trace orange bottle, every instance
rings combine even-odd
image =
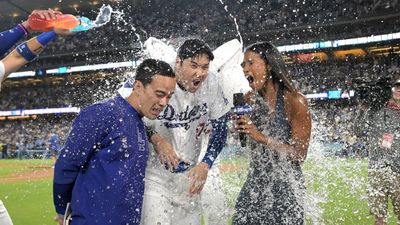
[[[29,16],[28,21],[29,26],[32,30],[43,31],[49,31],[55,29],[55,28],[60,29],[64,29],[69,30],[74,28],[79,25],[79,21],[74,15],[68,14],[64,14],[58,15],[57,14],[56,19],[51,19],[47,20],[42,18],[38,15],[36,14],[32,14],[34,15]]]

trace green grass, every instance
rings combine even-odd
[[[14,225],[26,225],[30,224],[35,225],[46,225],[55,224],[52,219],[55,214],[52,202],[52,184],[51,180],[41,180],[43,181],[26,182],[4,183],[0,184],[0,198],[4,203],[13,221]]]
[[[343,224],[347,225],[360,224],[373,224],[373,218],[369,216],[365,191],[367,182],[367,161],[363,160],[323,158],[318,160],[309,160],[304,164],[303,169],[307,183],[307,218],[308,224]],[[52,202],[52,181],[49,179],[38,181],[23,181],[11,183],[0,183],[0,198],[5,204],[12,218],[15,225],[25,225],[29,224],[38,225],[55,225],[52,219],[55,214]],[[224,172],[223,177],[225,182],[228,195],[229,207],[234,207],[235,202],[241,186],[246,178],[247,170],[247,165],[246,161],[238,159],[232,160],[224,160],[220,163],[225,164],[235,163],[239,169],[235,171]],[[0,178],[5,177],[15,172],[30,170],[32,166],[50,166],[54,163],[50,160],[0,160]],[[389,208],[389,225],[395,225],[396,223],[392,208]],[[13,165],[17,165],[17,167],[13,169]]]
[[[52,219],[55,214],[52,199],[52,182],[51,178],[46,180],[26,181],[21,181],[10,183],[0,183],[0,198],[4,203],[13,221],[14,225],[25,225],[29,224],[36,225],[51,225],[55,224]],[[0,178],[8,177],[14,173],[34,170],[34,167],[47,167],[52,166],[54,162],[51,160],[0,160]]]

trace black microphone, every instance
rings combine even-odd
[[[235,107],[245,106],[244,94],[242,93],[235,93],[233,96],[233,103]],[[246,147],[246,138],[247,138],[245,133],[239,133],[239,138],[241,143],[241,147]]]

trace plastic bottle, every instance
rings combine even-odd
[[[36,14],[32,14],[34,15],[29,16],[28,21],[29,27],[34,30],[47,31],[49,31],[55,29],[64,29],[69,30],[74,28],[78,26],[80,23],[79,19],[73,15],[69,14],[64,14],[55,16],[58,18],[54,19],[51,19],[47,20],[42,18],[38,15]]]
[[[79,17],[79,25],[74,28],[69,30],[71,32],[77,32],[86,31],[91,29],[96,26],[95,25],[91,20],[86,17]]]

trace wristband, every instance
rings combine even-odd
[[[57,34],[53,31],[49,31],[51,32],[46,32],[41,34],[38,36],[37,37],[37,41],[43,46],[45,46],[50,42],[57,37]]]
[[[25,43],[20,44],[16,49],[19,54],[27,61],[31,61],[36,58],[37,54],[36,56],[29,48],[27,44],[27,42],[23,42]]]
[[[18,27],[24,32],[24,36],[27,37],[29,33],[27,29],[21,24],[18,24]]]

